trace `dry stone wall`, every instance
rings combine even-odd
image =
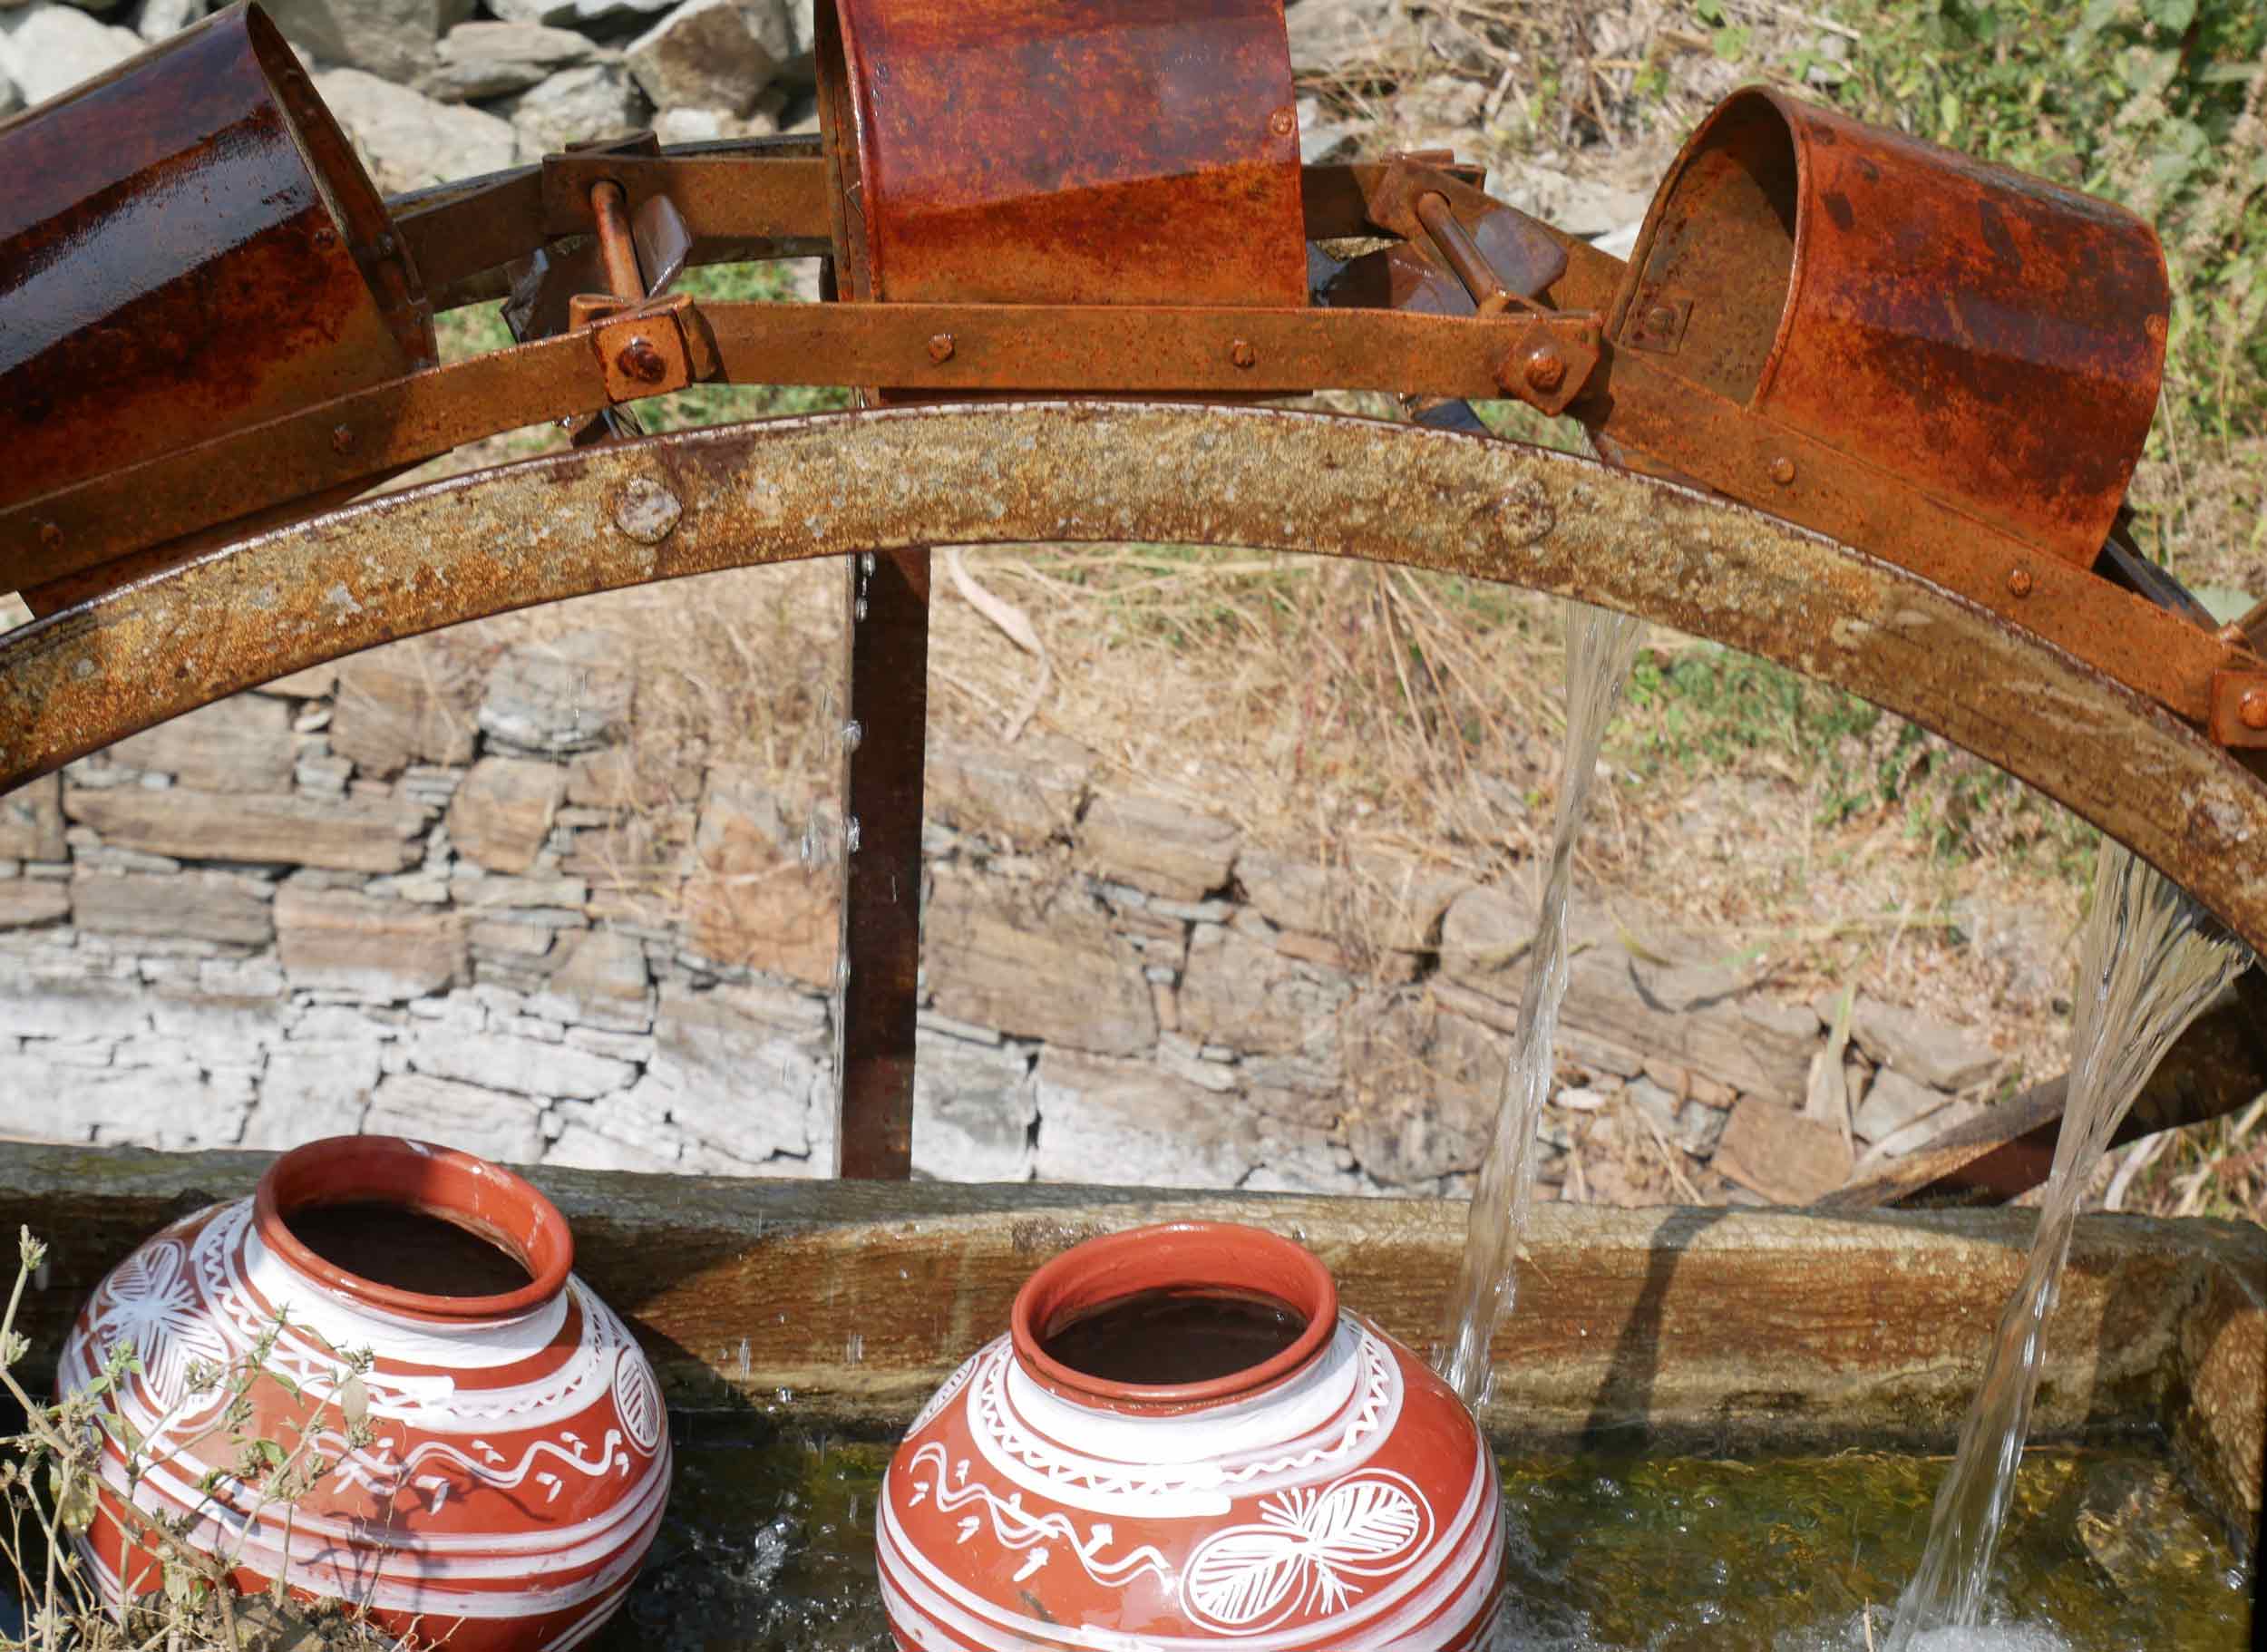
[[[446,1140],[505,1161],[711,1173],[827,1175],[832,1157],[839,812],[789,765],[761,766],[756,738],[701,762],[657,760],[630,742],[638,705],[621,632],[602,626],[494,649],[467,672],[415,642],[287,679],[147,733],[0,802],[0,1134],[180,1147],[279,1147],[336,1131],[394,1131]],[[1011,745],[931,741],[915,1156],[919,1172],[950,1179],[1055,1179],[1359,1192],[1460,1190],[1477,1164],[1500,1088],[1534,912],[1532,899],[1382,851],[1259,843],[1221,812],[1129,782],[1069,741],[1036,733]],[[1712,943],[1584,904],[1575,940],[1560,1096],[1544,1130],[1556,1152],[1585,1110],[1632,1111],[1700,1177],[1713,1161],[1773,1197],[1805,1197],[1850,1168],[1839,1132],[1802,1115],[1830,1052],[1817,1009],[1783,1005],[1721,964]],[[1973,1035],[1861,1000],[1844,1056],[1859,1139],[1907,1146],[1964,1108],[1998,1064]]]
[[[269,1149],[338,1130],[398,1130],[443,1138],[506,1160],[722,1173],[824,1174],[832,1162],[837,861],[845,828],[812,765],[754,737],[641,742],[637,675],[622,630],[600,625],[459,654],[412,642],[287,679],[144,734],[0,802],[0,1135]],[[1160,795],[1068,743],[1035,733],[1011,745],[932,742],[915,1163],[924,1174],[1351,1190],[1457,1190],[1477,1165],[1504,1065],[1533,902],[1379,850],[1255,841],[1202,798]],[[530,160],[568,142],[651,126],[668,142],[812,127],[812,0],[265,0],[384,191],[401,191]],[[1543,1179],[1555,1185],[1588,1119],[1634,1118],[1705,1194],[1732,1180],[1765,1197],[1805,1198],[1849,1171],[1843,1113],[1878,1153],[1910,1144],[1973,1102],[1996,1064],[1973,1037],[1861,1003],[1844,1045],[1812,1006],[1783,1006],[1721,965],[1715,945],[1654,924],[1640,939],[1584,903]],[[54,95],[202,16],[208,0],[0,0],[0,115]],[[1461,141],[1482,107],[1483,88],[1445,73],[1405,96],[1393,134],[1339,125],[1312,96],[1299,103],[1306,159]],[[1416,62],[1406,0],[1290,0],[1294,64],[1323,77],[1385,53]],[[1586,233],[1628,229],[1644,199],[1580,184],[1530,158],[1491,187]]]

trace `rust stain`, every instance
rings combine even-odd
[[[407,266],[383,255],[384,208],[287,48],[261,15],[239,4],[0,131],[0,445],[11,461],[0,481],[0,507],[399,375],[433,360],[431,322]],[[43,546],[53,557],[77,560],[60,524]]]
[[[2255,945],[2267,944],[2267,784],[2204,735],[2049,643],[1909,571],[1725,500],[1564,455],[1410,426],[1260,409],[1076,402],[886,409],[696,432],[534,461],[382,498],[204,552],[0,638],[0,785],[11,785],[234,690],[385,640],[531,603],[750,563],[957,543],[1143,539],[1323,552],[1435,568],[1601,603],[1777,660],[1922,723],[2065,803],[2156,864]],[[640,476],[665,487],[681,510],[667,535],[651,545],[616,530],[623,491]],[[1977,695],[1978,680],[2022,685],[2024,696]],[[857,473],[894,478],[890,489],[845,489]]]
[[[842,0],[842,83],[832,94],[848,116],[869,267],[854,297],[1007,303],[1209,303],[1230,306],[1304,303],[1307,290],[1296,124],[1279,118],[1293,103],[1281,0]]]

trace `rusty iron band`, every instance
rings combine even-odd
[[[720,427],[526,462],[378,498],[245,539],[79,604],[0,639],[0,791],[243,687],[390,640],[527,605],[734,567],[945,544],[1140,540],[1317,552],[1447,571],[1597,603],[1775,660],[1930,727],[2066,805],[2161,868],[2255,947],[2267,950],[2267,785],[2194,729],[2061,650],[1910,571],[1742,507],[1572,456],[1415,426],[1260,408],[1032,402],[882,409]]]

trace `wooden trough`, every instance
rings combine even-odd
[[[1083,1238],[1149,1221],[1195,1217],[1248,1222],[1298,1237],[1331,1266],[1347,1303],[1417,1347],[1428,1345],[1464,1240],[1460,1204],[1065,1186],[726,1181],[534,1169],[527,1172],[570,1220],[579,1273],[630,1323],[680,1411],[791,1408],[811,1426],[902,1427],[952,1366],[1006,1326],[1013,1291],[1039,1263]],[[2029,1211],[1878,1212],[1850,1218],[1721,1210],[1625,1210],[1551,1204],[1537,1210],[1518,1312],[1493,1347],[1498,1382],[1483,1420],[1500,1439],[1523,1443],[1594,1443],[1746,1452],[1889,1443],[1932,1453],[1951,1450],[2003,1303],[2021,1273],[2033,1219]],[[2081,1441],[2155,1435],[2246,1552],[2257,1535],[2267,1414],[2267,1231],[2251,1225],[2117,1216],[2082,1220],[2049,1334],[2034,1437]],[[0,1219],[47,1239],[50,1258],[21,1310],[35,1379],[46,1381],[69,1319],[102,1274],[161,1222],[208,1202],[248,1195],[268,1155],[14,1145],[0,1166]]]

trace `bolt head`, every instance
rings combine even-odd
[[[330,438],[330,444],[335,453],[344,455],[352,449],[355,442],[355,434],[350,426],[342,423],[335,427]]]
[[[1289,108],[1279,108],[1270,116],[1269,126],[1271,134],[1279,138],[1289,137],[1296,131],[1296,116],[1294,111]]]
[[[1256,364],[1257,356],[1256,348],[1247,340],[1239,338],[1232,341],[1230,350],[1231,362],[1239,369],[1251,369]]]
[[[1555,391],[1563,384],[1566,373],[1566,363],[1555,349],[1546,345],[1538,347],[1527,359],[1524,368],[1525,383],[1534,391],[1546,394]]]
[[[39,537],[42,546],[50,550],[57,549],[63,543],[64,536],[59,525],[52,521],[43,521],[39,527]]]
[[[2029,597],[2035,586],[2034,576],[2026,568],[2017,568],[2009,575],[2008,588],[2011,594],[2019,598]]]
[[[659,384],[666,377],[667,364],[648,339],[641,335],[634,335],[618,355],[615,364],[625,376],[644,384]]]
[[[1775,483],[1781,486],[1790,485],[1795,478],[1796,467],[1792,459],[1783,455],[1775,458],[1771,462],[1769,473]]]
[[[1674,334],[1678,324],[1678,314],[1672,306],[1664,305],[1652,307],[1646,314],[1644,320],[1644,331],[1649,335],[1663,336]]]
[[[927,350],[932,362],[940,364],[951,358],[956,352],[956,342],[952,335],[946,333],[939,333],[931,336],[928,342]]]
[[[2245,728],[2254,732],[2267,732],[2267,689],[2254,688],[2245,693],[2238,704],[2238,719]]]

